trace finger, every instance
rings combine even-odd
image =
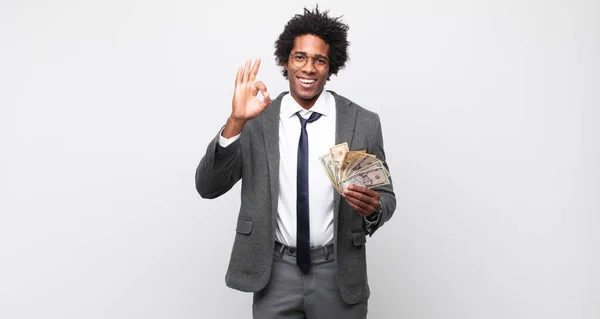
[[[249,81],[248,80],[249,75],[250,71],[251,61],[252,60],[248,59],[245,64],[242,80],[241,79],[242,83]]]
[[[373,192],[375,192],[366,187],[353,184],[349,184],[347,188],[354,191],[369,194],[367,193]]]
[[[240,84],[243,76],[243,68],[241,67],[239,67],[236,75],[236,86]]]
[[[265,97],[261,103],[261,107],[264,109],[269,106],[272,102],[272,101],[269,97]]]
[[[250,73],[249,80],[250,81],[254,81],[258,72],[260,66],[261,60],[260,58],[257,58],[254,64]]]
[[[361,186],[353,184],[350,184],[345,190],[357,192],[373,198],[378,201],[380,197],[380,195],[378,192],[368,188]]]
[[[348,197],[353,198],[357,200],[365,203],[371,206],[377,206],[379,202],[379,199],[380,195],[376,192],[366,194],[364,193],[354,191],[347,188],[347,189],[344,190],[344,195]]]
[[[349,196],[345,196],[346,201],[353,204],[358,207],[364,212],[368,213],[373,212],[376,208],[376,206],[369,202],[363,201],[359,199]]]
[[[264,97],[267,97],[269,95],[267,91],[266,85],[260,81],[259,81],[255,83],[255,85]]]
[[[262,96],[263,96],[263,100],[261,102],[261,107],[263,107],[263,109],[269,106],[272,102],[272,101],[265,85],[260,81],[259,81],[255,83],[255,85],[256,89],[260,91]]]
[[[342,195],[345,199],[363,208],[367,208],[367,206],[372,206],[374,205],[373,201],[371,201],[369,197],[368,197],[363,194],[355,192],[344,192]]]

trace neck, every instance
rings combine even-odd
[[[291,95],[296,102],[302,107],[307,110],[311,109],[314,105],[322,93],[321,91],[320,93],[316,95],[310,99],[303,99],[299,97],[292,93]]]

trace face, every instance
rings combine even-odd
[[[321,38],[313,35],[304,35],[296,37],[293,48],[290,53],[288,63],[284,66],[288,73],[288,77],[291,95],[300,105],[306,109],[312,107],[323,90],[329,74],[329,45],[324,42]],[[293,57],[304,54],[306,62],[304,66],[298,67],[293,63],[299,64],[302,60]]]

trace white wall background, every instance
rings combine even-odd
[[[200,199],[194,188],[194,171],[207,145],[228,116],[236,68],[248,58],[262,57],[264,61],[259,75],[274,95],[287,87],[273,60],[273,43],[289,18],[311,2],[255,1],[34,1],[2,0],[0,10],[0,319],[20,318],[250,318],[251,295],[225,288],[224,280],[239,204],[239,185],[223,197],[212,201]],[[381,115],[388,158],[399,203],[394,219],[369,240],[370,318],[444,319],[519,318],[600,319],[600,128],[600,3],[594,0],[414,1],[320,1],[321,6],[350,24],[351,62],[326,86]]]

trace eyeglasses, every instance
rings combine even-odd
[[[289,55],[292,56],[292,62],[295,67],[300,68],[304,67],[309,59],[312,59],[314,68],[321,71],[322,71],[328,68],[329,62],[327,58],[321,56],[309,57],[305,54],[300,53],[297,53]]]

